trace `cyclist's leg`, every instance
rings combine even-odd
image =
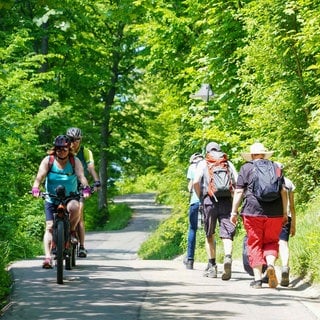
[[[70,216],[70,226],[71,232],[75,231],[77,225],[78,225],[80,218],[80,206],[79,201],[75,200],[72,200],[68,202],[67,207],[67,211],[69,212]]]
[[[52,238],[52,234],[53,220],[50,220],[46,221],[46,226],[43,240],[44,244],[45,256],[47,258],[51,258],[51,254]]]
[[[53,223],[53,214],[55,210],[55,206],[51,203],[45,202],[45,208],[46,222],[45,231],[44,235],[43,240],[45,255],[45,259],[43,263],[43,267],[46,268],[50,268],[52,267],[51,258],[51,254],[53,235],[52,237]]]
[[[85,238],[85,232],[84,215],[84,199],[81,199],[79,205],[80,216],[80,220],[78,225],[79,231],[79,235],[80,247],[83,246],[84,246]]]

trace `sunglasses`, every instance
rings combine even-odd
[[[71,138],[70,141],[73,142],[79,141],[82,139],[80,138]]]
[[[70,149],[67,147],[56,147],[56,151],[67,151]]]

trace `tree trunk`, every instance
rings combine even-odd
[[[105,99],[105,104],[103,116],[103,120],[101,130],[101,138],[100,161],[100,167],[99,172],[101,180],[101,186],[98,199],[98,207],[100,215],[100,219],[99,224],[102,226],[106,224],[108,220],[109,216],[108,207],[108,158],[109,138],[111,134],[109,126],[110,122],[110,117],[111,109],[114,99],[115,93],[115,89],[113,86],[109,91]]]

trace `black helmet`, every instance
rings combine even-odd
[[[70,147],[70,140],[68,136],[64,135],[60,135],[56,137],[53,143],[54,146],[57,147]]]
[[[200,153],[196,153],[192,154],[192,155],[189,160],[190,164],[200,161],[202,158],[203,160],[203,155]],[[195,161],[196,160],[198,161]]]
[[[82,137],[82,133],[81,129],[74,127],[67,129],[66,135],[71,138],[80,138]]]

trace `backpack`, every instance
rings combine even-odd
[[[48,172],[50,172],[53,165],[54,159],[55,161],[55,157],[52,153],[52,155],[49,155],[48,170]],[[75,166],[75,159],[73,155],[69,155],[69,160],[71,164],[73,169],[73,173],[71,174],[74,174]]]
[[[253,195],[260,201],[265,202],[271,202],[279,198],[280,198],[280,190],[281,184],[282,172],[279,166],[273,162],[265,159],[260,160],[252,161],[251,162],[254,166],[253,186],[252,191]]]
[[[202,194],[212,196],[217,202],[217,197],[230,197],[233,187],[230,169],[228,164],[227,155],[224,153],[213,152],[207,154],[205,159],[207,166],[207,170],[205,170],[203,180],[203,190]]]

